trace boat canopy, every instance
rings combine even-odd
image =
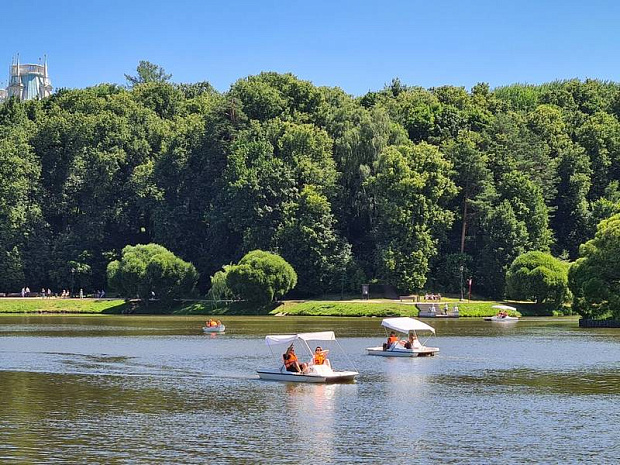
[[[508,310],[515,311],[518,310],[514,307],[513,307],[506,305],[493,305],[491,308],[503,310]]]
[[[382,320],[382,326],[386,327],[393,330],[403,333],[407,333],[411,331],[430,331],[435,334],[435,329],[429,325],[413,318],[407,317],[398,317],[396,318],[387,318]]]
[[[305,341],[314,340],[328,341],[336,339],[333,331],[324,331],[326,332],[321,332],[303,333],[291,335],[269,335],[265,337],[265,342],[267,346],[279,345],[282,344],[291,343],[298,339],[301,339]]]

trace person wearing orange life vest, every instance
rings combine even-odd
[[[399,340],[394,331],[391,331],[386,343],[384,343],[383,348],[385,350],[389,349],[391,346]]]
[[[284,363],[286,371],[302,373],[306,371],[307,367],[307,363],[299,363],[298,359],[295,353],[294,346],[291,344],[283,355]]]
[[[321,365],[326,364],[324,365],[330,366],[330,361],[326,358],[328,351],[324,350],[319,346],[317,346],[314,353],[312,363],[314,365]]]

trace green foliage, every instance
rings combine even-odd
[[[484,228],[483,247],[481,257],[481,269],[479,273],[484,287],[488,295],[501,298],[505,295],[505,276],[509,266],[516,257],[524,253],[527,240],[527,232],[524,224],[517,219],[513,209],[508,201],[504,200],[495,208],[489,211],[483,221]]]
[[[234,294],[245,300],[265,305],[282,296],[295,287],[297,283],[297,275],[292,267],[281,256],[260,250],[255,250],[246,254],[237,265],[232,265],[227,269],[226,278],[227,285]]]
[[[125,75],[129,88],[139,84],[157,82],[166,82],[173,76],[170,74],[166,74],[164,69],[161,67],[148,61],[141,60],[136,68],[137,74],[133,76],[126,74]]]
[[[128,298],[137,297],[148,301],[154,292],[156,298],[167,301],[189,295],[193,292],[198,276],[194,266],[180,259],[165,248],[156,244],[148,244],[146,245],[127,246],[123,249],[121,259],[113,261],[107,266],[108,281],[112,289],[117,291],[121,296]]]
[[[567,297],[568,285],[568,272],[569,264],[558,259],[546,253],[536,251],[532,251],[519,256],[512,263],[506,275],[507,293],[510,297],[519,300],[532,300],[538,303],[552,303],[557,307],[561,306]]]
[[[368,179],[367,185],[373,194],[376,207],[376,214],[374,234],[377,244],[377,256],[379,272],[384,279],[404,291],[411,291],[421,289],[426,281],[430,258],[436,254],[437,237],[452,223],[452,215],[444,206],[455,193],[454,185],[448,177],[450,165],[445,161],[437,148],[425,143],[414,146],[389,147],[380,156],[375,168],[376,174]]]
[[[292,205],[287,212],[286,219],[283,225],[276,234],[276,241],[280,255],[297,270],[299,281],[296,291],[308,295],[318,295],[333,291],[340,291],[344,285],[342,281],[350,268],[352,259],[350,246],[335,232],[334,225],[335,221],[331,212],[331,207],[326,197],[317,190],[314,186],[308,185],[302,191],[298,202]]]
[[[601,318],[612,317],[620,320],[620,282],[618,278],[620,274],[620,214],[616,214],[610,218],[601,222],[598,227],[595,237],[584,244],[580,247],[580,258],[569,268],[569,287],[573,295],[573,310],[586,318]]]
[[[12,98],[0,105],[0,281],[7,291],[39,287],[101,289],[106,287],[106,266],[128,244],[160,243],[178,256],[190,257],[203,279],[198,283],[201,293],[212,287],[208,278],[252,249],[272,250],[282,254],[299,271],[298,293],[340,292],[370,281],[401,287],[403,292],[424,286],[458,291],[458,265],[464,261],[466,279],[472,275],[478,293],[502,296],[507,268],[518,255],[531,250],[552,251],[555,255],[576,259],[580,245],[594,236],[598,222],[620,212],[620,85],[614,82],[567,80],[538,85],[516,85],[493,89],[481,82],[469,90],[451,85],[427,89],[396,80],[384,88],[357,99],[337,88],[319,87],[289,74],[269,72],[238,80],[228,92],[219,93],[208,82],[176,85],[162,68],[144,60],[127,87],[106,83],[85,89],[62,89],[46,99],[21,102]]]
[[[228,271],[232,265],[225,265],[222,270],[218,271],[210,278],[211,286],[208,295],[209,298],[215,301],[228,300],[233,298],[234,296],[231,290],[227,284],[227,277]]]

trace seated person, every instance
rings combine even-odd
[[[383,348],[384,350],[388,350],[394,343],[398,342],[398,338],[395,333],[394,331],[391,331],[386,343],[384,343]]]
[[[331,367],[329,359],[326,357],[329,351],[328,350],[324,350],[319,346],[317,346],[314,353],[312,361],[312,364],[317,365],[322,365],[324,364]]]
[[[286,371],[302,373],[306,371],[307,367],[307,363],[299,363],[298,359],[295,353],[294,346],[291,344],[283,355],[284,363]]]
[[[410,333],[406,342],[404,342],[404,347],[407,349],[411,349],[414,347],[415,343],[417,340],[417,336],[412,333]]]

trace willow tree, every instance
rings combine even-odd
[[[573,309],[585,318],[603,318],[611,316],[616,319],[620,319],[620,260],[620,214],[616,214],[610,218],[601,222],[598,227],[595,237],[584,244],[580,248],[580,258],[569,268],[569,287],[573,295]]]
[[[131,298],[138,297],[147,301],[154,294],[158,299],[167,300],[188,296],[192,293],[198,279],[198,273],[193,265],[179,258],[162,246],[155,244],[127,246],[123,249],[121,259],[113,261],[107,267],[108,280],[110,287],[120,293],[122,297]]]

